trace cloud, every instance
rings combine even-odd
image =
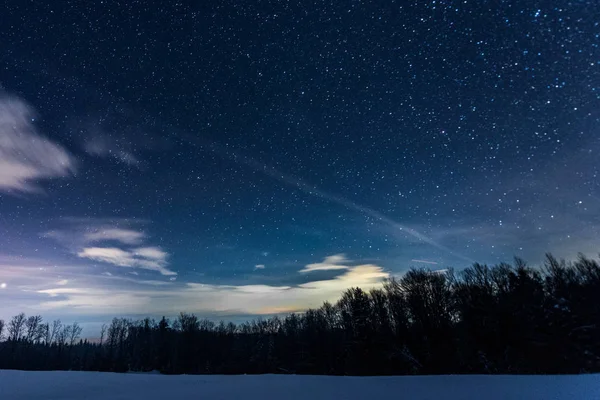
[[[144,248],[139,248],[135,250],[135,255],[141,257],[148,259],[152,259],[164,261],[167,258],[168,254],[157,247],[142,247]]]
[[[348,261],[343,254],[336,254],[338,255],[327,256],[322,263],[317,263],[305,265],[307,266],[298,272],[305,273],[317,271],[340,270],[346,270],[350,267],[340,264]]]
[[[72,156],[62,147],[39,134],[34,126],[35,112],[28,104],[16,97],[0,95],[0,191],[19,192],[34,192],[40,190],[36,183],[40,180],[65,177],[75,172],[75,162]]]
[[[27,258],[3,255],[0,252],[0,283],[6,283],[4,290],[0,290],[0,301],[4,306],[0,311],[0,319],[5,319],[19,312],[39,313],[42,308],[49,312],[56,307],[59,312],[51,315],[58,317],[69,316],[88,317],[84,309],[66,310],[60,309],[60,301],[73,297],[73,305],[81,301],[91,307],[91,303],[81,298],[87,291],[89,298],[94,298],[93,306],[93,315],[107,315],[114,314],[123,315],[117,308],[118,303],[115,299],[131,301],[131,306],[128,310],[133,310],[135,304],[141,304],[140,293],[144,292],[144,297],[155,297],[160,296],[160,291],[174,284],[168,280],[163,281],[121,276],[107,272],[100,273],[97,267],[84,263],[70,264],[56,260]],[[41,307],[40,304],[47,300],[50,296],[52,300],[59,302],[52,307]],[[135,296],[127,295],[131,291]]]
[[[102,309],[117,313],[118,309],[124,306],[126,310],[139,310],[149,304],[151,299],[149,296],[133,295],[126,292],[114,291],[107,297],[107,291],[103,289],[77,288],[58,288],[54,289],[39,290],[38,293],[47,295],[52,298],[58,298],[57,300],[42,302],[39,308],[47,310],[65,308],[73,308],[80,313],[97,312],[99,303]]]
[[[122,267],[138,268],[156,271],[164,275],[176,275],[177,273],[167,268],[167,260],[168,254],[157,247],[146,247],[130,250],[126,250],[114,247],[86,247],[77,253],[78,257],[85,258],[95,261],[107,263]]]
[[[147,280],[138,281],[132,280],[136,283],[144,285],[157,286],[165,286],[172,285],[172,281],[177,278],[170,278],[170,281]]]
[[[434,270],[430,272],[433,274],[438,274],[442,275],[448,273],[449,271],[449,269],[440,269],[438,270]]]
[[[342,274],[333,279],[310,282],[296,286],[256,285],[219,285],[200,283],[190,283],[166,285],[154,285],[135,282],[140,285],[122,287],[118,285],[98,284],[97,279],[79,287],[69,288],[55,286],[38,290],[36,294],[47,296],[39,298],[38,308],[48,310],[58,310],[62,313],[70,314],[95,315],[129,315],[145,313],[149,311],[157,315],[174,315],[181,311],[218,315],[262,315],[280,312],[302,311],[312,307],[318,307],[325,301],[335,302],[346,288],[359,286],[367,290],[381,284],[389,275],[382,267],[370,264],[350,267]],[[114,277],[101,276],[105,280],[113,280]]]
[[[125,219],[114,220],[108,219],[84,219],[71,218],[62,220],[63,226],[58,229],[52,230],[43,234],[44,237],[51,238],[61,243],[80,258],[113,265],[119,267],[138,268],[158,272],[164,275],[176,275],[177,273],[167,268],[169,254],[159,247],[146,245],[148,237],[145,232],[139,229],[140,221]]]
[[[263,264],[259,264],[255,265],[254,269],[256,270],[260,270],[265,269],[265,265]]]
[[[342,292],[350,287],[360,287],[366,290],[380,285],[389,275],[381,266],[370,264],[350,266],[331,279],[318,279],[297,285],[259,284],[238,285],[209,283],[201,281],[187,282],[148,279],[126,274],[122,276],[99,271],[97,267],[86,263],[76,264],[66,264],[46,259],[25,259],[21,257],[8,257],[0,255],[0,282],[8,285],[0,291],[0,303],[7,305],[0,310],[0,319],[6,319],[20,312],[31,314],[42,313],[47,319],[58,318],[70,320],[105,322],[115,316],[174,316],[183,311],[216,317],[262,315],[300,311],[321,306],[324,301],[334,302],[338,300]],[[115,259],[133,256],[117,252],[91,253]],[[138,254],[161,256],[161,249],[146,249]],[[84,335],[89,337],[97,334],[86,329]]]
[[[67,247],[82,247],[90,244],[108,241],[117,242],[126,245],[140,245],[147,237],[146,233],[139,227],[147,222],[145,221],[130,219],[92,218],[62,218],[58,224],[58,228],[42,233],[43,237],[54,239]]]
[[[348,267],[346,272],[330,280],[310,282],[299,285],[300,288],[318,290],[322,292],[327,292],[331,295],[339,294],[347,288],[356,286],[364,288],[370,288],[381,283],[385,279],[389,278],[390,274],[384,271],[382,267],[370,264]]]
[[[131,229],[113,228],[97,228],[96,230],[85,234],[84,237],[87,242],[112,241],[117,241],[124,244],[133,245],[140,244],[146,236],[144,232],[136,231]]]
[[[411,259],[412,262],[428,264],[433,265],[437,265],[438,263],[433,261],[417,259]]]
[[[91,265],[66,265],[50,263],[46,260],[31,260],[16,258],[4,258],[0,257],[0,269],[3,273],[2,282],[7,282],[7,289],[0,292],[0,302],[6,296],[11,299],[8,309],[0,310],[0,318],[22,311],[41,312],[66,318],[82,316],[93,318],[97,316],[109,317],[123,315],[139,315],[147,313],[154,315],[175,315],[181,311],[218,315],[262,315],[283,312],[302,311],[312,307],[318,307],[325,301],[335,302],[346,288],[358,286],[367,289],[380,285],[389,275],[382,267],[371,264],[350,266],[339,275],[331,279],[321,279],[297,285],[276,285],[262,284],[240,285],[214,284],[203,282],[183,282],[140,279],[134,276],[127,277],[101,273]],[[85,255],[101,258],[106,261],[130,264],[138,262],[133,252],[124,252],[119,249],[88,250]],[[138,252],[145,255],[162,256],[160,249],[148,249]]]

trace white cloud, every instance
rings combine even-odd
[[[135,260],[132,254],[127,251],[116,248],[109,248],[92,247],[88,248],[85,248],[76,255],[82,258],[88,258],[97,261],[105,262],[121,266],[133,266]]]
[[[84,258],[100,262],[108,263],[117,266],[123,267],[138,268],[156,271],[164,275],[175,275],[177,273],[167,268],[167,261],[168,254],[157,247],[147,247],[130,250],[126,250],[114,247],[87,247],[76,253],[80,258]]]
[[[66,290],[60,287],[48,288],[38,292],[53,297],[42,302],[39,308],[58,309],[67,313],[84,309],[86,314],[131,314],[140,313],[140,305],[144,305],[142,310],[151,310],[155,314],[173,315],[181,311],[201,313],[233,314],[266,314],[301,311],[311,307],[318,307],[325,301],[335,302],[348,287],[360,287],[367,290],[381,285],[382,281],[390,276],[381,266],[369,264],[348,267],[341,275],[332,279],[314,281],[295,286],[255,285],[219,285],[200,283],[190,283],[166,285],[162,283],[135,282],[142,285],[123,288],[114,285],[83,287],[78,290]],[[113,296],[120,298],[122,303],[112,301]],[[108,296],[111,301],[105,301]]]
[[[428,264],[433,265],[437,265],[438,263],[433,261],[417,259],[411,259],[412,262]]]
[[[327,292],[331,295],[335,296],[341,294],[342,291],[349,287],[356,287],[369,288],[381,283],[385,279],[389,277],[389,273],[385,272],[382,267],[371,264],[366,264],[350,267],[349,266],[346,272],[330,280],[310,282],[299,285],[300,288],[307,289],[315,289],[323,292]]]
[[[134,282],[138,284],[154,286],[165,286],[172,285],[172,283],[171,281],[167,281],[147,280],[139,281],[131,280]]]
[[[41,297],[37,307],[48,310],[60,310],[61,314],[108,315],[138,314],[150,310],[154,314],[174,315],[181,311],[200,313],[233,314],[251,314],[260,315],[284,312],[296,312],[319,306],[325,301],[335,302],[344,290],[350,287],[358,286],[367,289],[378,286],[389,274],[380,267],[373,265],[362,265],[350,268],[345,273],[331,280],[317,281],[295,286],[247,285],[217,285],[197,283],[189,283],[181,285],[146,285],[123,288],[115,285],[91,286],[82,286],[77,288],[53,287],[40,290],[36,293],[48,296],[47,300]]]
[[[303,269],[298,272],[302,273],[306,273],[316,271],[341,270],[346,270],[350,268],[346,265],[342,265],[342,263],[349,261],[346,259],[344,254],[336,254],[338,255],[327,256],[322,263],[318,263],[310,264],[306,265]]]
[[[32,108],[23,101],[17,98],[4,95],[0,99],[0,190],[22,192],[31,192],[39,190],[36,184],[37,180],[65,177],[71,175],[75,170],[75,162],[71,155],[61,146],[49,140],[38,133],[33,123],[35,114]]]
[[[258,264],[256,265],[255,265],[254,269],[257,270],[261,270],[266,268],[264,264]]]
[[[135,255],[141,257],[148,259],[162,260],[162,261],[166,260],[168,254],[157,247],[144,247],[135,249]]]
[[[115,228],[103,228],[101,227],[96,230],[85,234],[84,237],[86,241],[90,243],[104,241],[117,241],[124,244],[133,245],[140,244],[146,236],[144,232],[129,229]]]
[[[431,271],[432,274],[444,274],[448,273],[449,269],[441,269],[437,270]]]
[[[167,268],[169,254],[159,247],[144,245],[147,238],[146,232],[136,228],[142,221],[123,219],[118,220],[104,219],[84,219],[68,218],[63,220],[64,227],[44,233],[43,236],[56,240],[65,246],[70,251],[81,258],[110,264],[121,267],[137,268],[155,271],[165,275],[177,275],[174,271]]]
[[[99,309],[104,310],[108,313],[119,313],[119,309],[124,310],[139,310],[149,304],[151,299],[148,295],[130,294],[126,292],[116,291],[111,291],[109,296],[105,289],[78,288],[68,289],[62,288],[41,290],[37,293],[48,295],[51,298],[57,298],[57,300],[45,301],[39,305],[41,309],[51,309],[72,308],[79,313],[86,314],[98,313]]]
[[[88,264],[67,265],[57,261],[10,256],[0,254],[0,283],[6,283],[5,290],[0,290],[0,301],[4,306],[0,311],[0,319],[6,319],[19,312],[38,313],[40,308],[49,309],[53,307],[41,307],[40,303],[46,301],[46,296],[52,295],[51,302],[65,300],[71,297],[78,298],[87,292],[89,297],[94,299],[95,315],[104,314],[104,302],[108,305],[106,315],[115,314],[121,315],[117,308],[118,302],[113,299],[131,300],[131,307],[141,302],[139,292],[146,290],[144,296],[149,297],[160,296],[160,291],[176,284],[166,279],[164,281],[148,279],[140,279],[131,275],[121,276],[107,272],[99,273],[98,268]],[[67,314],[74,315],[86,315],[85,308],[74,310],[60,310],[60,317]],[[90,307],[91,302],[81,298],[77,300]],[[137,293],[131,298],[126,295],[130,291]],[[52,290],[47,293],[40,293],[47,290]]]
[[[357,286],[367,290],[381,284],[389,275],[382,267],[370,264],[350,266],[334,279],[318,280],[292,286],[258,284],[248,285],[222,285],[199,282],[191,283],[140,279],[112,274],[99,274],[95,267],[84,265],[70,266],[56,265],[43,260],[8,259],[0,257],[0,270],[3,274],[3,281],[10,285],[11,294],[0,291],[0,299],[8,295],[11,299],[7,308],[0,310],[0,319],[21,311],[39,313],[42,309],[46,313],[68,317],[84,316],[88,317],[99,316],[107,317],[151,313],[155,315],[175,315],[182,311],[223,315],[238,314],[262,315],[283,312],[303,311],[311,307],[318,307],[325,301],[335,302],[346,288]],[[88,251],[89,255],[101,257],[106,260],[132,263],[133,253],[105,250],[99,251]],[[160,255],[160,249],[141,253]],[[57,274],[63,279],[57,282]],[[63,284],[67,279],[68,285]]]
[[[255,294],[264,295],[277,294],[293,288],[289,286],[281,286],[259,285],[243,285],[241,286],[233,286],[229,288],[240,293]]]
[[[79,218],[65,217],[58,222],[59,228],[42,233],[43,237],[54,239],[67,247],[80,247],[95,243],[106,241],[112,241],[121,243],[127,245],[140,245],[147,237],[146,233],[139,226],[148,222],[144,220],[108,218]]]

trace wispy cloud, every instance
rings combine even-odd
[[[140,223],[132,220],[90,219],[66,219],[60,228],[44,233],[43,236],[57,240],[80,258],[108,264],[120,267],[137,268],[159,272],[160,274],[173,276],[178,274],[168,268],[168,260],[169,254],[159,247],[146,244],[148,237],[144,231],[139,228]]]
[[[57,265],[49,267],[42,261],[26,260],[16,263],[0,258],[0,271],[6,271],[7,266],[9,273],[0,277],[0,281],[8,283],[8,287],[0,293],[0,302],[5,295],[12,299],[10,309],[1,311],[5,313],[32,310],[62,317],[133,315],[151,312],[157,315],[174,315],[181,311],[219,315],[238,314],[259,315],[277,312],[299,311],[319,306],[325,301],[336,301],[344,289],[357,286],[367,289],[380,285],[390,275],[382,267],[371,264],[350,266],[332,279],[316,280],[297,285],[271,285],[263,284],[241,285],[212,284],[200,282],[177,282],[141,279],[101,274],[93,266],[65,266]],[[113,254],[99,253],[103,257],[113,257],[113,261],[126,259],[131,256],[117,251]],[[160,252],[155,249],[142,254],[159,256]],[[57,273],[62,277],[57,280]]]
[[[47,295],[52,298],[57,299],[43,302],[39,305],[41,309],[52,310],[67,308],[72,308],[78,311],[78,313],[96,314],[103,314],[107,312],[119,313],[119,308],[126,312],[137,312],[150,303],[151,298],[148,294],[138,293],[131,293],[127,291],[99,289],[84,287],[77,288],[59,288],[40,290],[38,293]]]
[[[434,270],[430,272],[433,274],[440,274],[442,275],[448,273],[449,269],[440,269],[438,270]]]
[[[147,234],[141,229],[148,221],[122,218],[77,218],[67,217],[61,219],[55,223],[56,228],[42,233],[43,237],[54,239],[67,247],[82,247],[91,243],[106,242],[114,242],[126,245],[139,245],[147,239]]]
[[[329,293],[330,295],[337,296],[344,290],[349,287],[356,287],[369,288],[377,285],[386,279],[391,275],[381,267],[373,264],[364,264],[350,267],[342,274],[330,280],[309,282],[298,286],[302,289],[311,289]]]
[[[101,228],[101,227],[96,230],[85,234],[85,240],[89,242],[110,241],[117,241],[129,245],[133,245],[140,244],[146,236],[144,232],[142,232],[130,229],[116,228]]]
[[[320,306],[324,301],[336,301],[344,289],[357,286],[367,289],[380,285],[389,275],[381,267],[374,265],[362,265],[351,267],[342,274],[330,280],[316,281],[296,286],[246,285],[217,285],[198,283],[187,283],[176,287],[170,286],[144,289],[138,286],[125,288],[111,287],[76,287],[72,288],[56,287],[39,290],[39,294],[48,295],[46,299],[42,298],[39,307],[48,310],[59,310],[65,313],[84,313],[88,315],[136,314],[150,309],[153,313],[171,315],[181,311],[198,312],[224,315],[238,313],[259,315],[282,311],[298,311]]]
[[[111,264],[122,267],[138,268],[156,271],[164,275],[175,275],[177,273],[167,268],[167,253],[156,247],[151,247],[139,248],[131,250],[126,250],[114,247],[86,247],[77,253],[78,257]]]
[[[327,256],[322,263],[315,263],[306,265],[303,269],[298,272],[305,273],[317,271],[342,270],[346,270],[350,267],[341,264],[348,261],[343,254],[336,254],[338,255]]]
[[[254,269],[257,270],[261,270],[266,268],[264,264],[258,264],[256,265],[255,265]]]
[[[438,263],[433,261],[417,259],[412,259],[411,261],[416,263],[420,263],[433,265],[437,265]]]
[[[17,97],[0,94],[0,191],[19,192],[33,192],[41,190],[37,185],[38,180],[66,177],[75,172],[75,161],[67,150],[38,133],[34,123],[35,117],[35,111],[26,103]]]
[[[104,306],[114,314],[122,314],[117,309],[118,301],[130,300],[132,305],[129,309],[133,309],[135,304],[141,307],[138,295],[128,297],[127,292],[146,292],[145,296],[149,297],[160,296],[160,291],[175,283],[168,280],[165,281],[123,276],[99,271],[97,267],[84,263],[71,263],[55,261],[51,261],[46,258],[40,259],[7,256],[0,254],[0,283],[5,283],[5,287],[0,292],[0,303],[4,305],[0,311],[0,319],[5,319],[19,312],[39,313],[41,309],[52,310],[52,307],[41,307],[40,305],[51,292],[45,293],[46,290],[57,289],[52,297],[52,301],[60,301],[72,296],[78,297],[87,292],[89,296],[94,297],[94,315],[104,314],[103,310]],[[57,306],[60,316],[87,316],[85,309],[80,309],[64,312]]]

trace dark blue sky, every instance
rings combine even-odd
[[[600,29],[598,7],[593,1],[420,1],[248,2],[222,1],[135,2],[125,1],[33,2],[9,1],[0,22],[0,296],[8,310],[83,317],[96,321],[113,314],[173,314],[183,309],[218,316],[261,314],[302,309],[335,297],[347,285],[371,286],[412,266],[461,269],[474,261],[493,263],[518,255],[538,264],[547,250],[567,259],[580,252],[597,255],[600,207],[597,154],[600,149]]]

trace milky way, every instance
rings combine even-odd
[[[333,299],[348,285],[373,286],[412,267],[463,269],[474,261],[497,263],[518,256],[539,264],[546,251],[569,259],[581,252],[595,257],[600,249],[600,190],[597,155],[600,150],[600,14],[594,1],[497,2],[477,1],[128,2],[28,2],[9,0],[0,22],[0,295],[8,315],[20,310],[93,322],[113,315],[172,314],[184,310],[228,318],[301,310]]]

